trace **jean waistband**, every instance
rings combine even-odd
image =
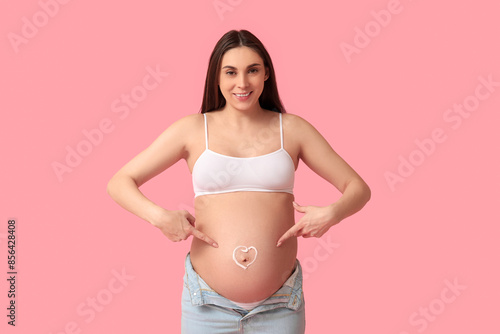
[[[185,260],[185,268],[184,283],[188,289],[191,299],[193,305],[213,304],[230,308],[238,308],[238,306],[228,299],[220,295],[214,290],[197,274],[192,265],[190,258],[190,254],[188,253]],[[300,307],[303,297],[302,282],[302,269],[299,261],[296,259],[296,267],[294,271],[281,288],[268,298],[257,308],[274,304],[279,304],[291,309],[296,310]]]

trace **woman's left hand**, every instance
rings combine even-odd
[[[306,238],[311,237],[320,237],[328,231],[330,227],[338,223],[335,217],[335,213],[334,206],[332,205],[324,207],[310,206],[301,206],[294,202],[293,203],[294,209],[299,212],[304,213],[303,217],[293,226],[281,236],[277,243],[278,248],[284,241],[293,236],[298,237],[302,236]]]

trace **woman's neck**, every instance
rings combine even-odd
[[[260,107],[260,104],[254,108],[246,110],[240,110],[235,108],[231,106],[226,105],[223,109],[220,110],[224,116],[225,120],[228,124],[234,125],[238,127],[244,127],[249,124],[262,120],[262,119],[268,111]]]

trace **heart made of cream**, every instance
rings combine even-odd
[[[244,246],[238,246],[234,249],[233,254],[233,259],[237,265],[241,267],[246,270],[249,266],[255,262],[258,253],[256,248],[253,246],[248,247]],[[245,266],[238,262],[236,258],[236,253],[239,249],[240,250],[245,253],[248,253],[252,248],[255,252],[255,256],[253,260]]]

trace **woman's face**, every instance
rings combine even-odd
[[[268,71],[264,66],[264,62],[257,52],[248,47],[243,46],[231,49],[225,53],[222,59],[219,80],[219,87],[226,101],[226,105],[238,110],[250,110],[259,107],[259,99],[264,87],[264,83],[268,78]]]

